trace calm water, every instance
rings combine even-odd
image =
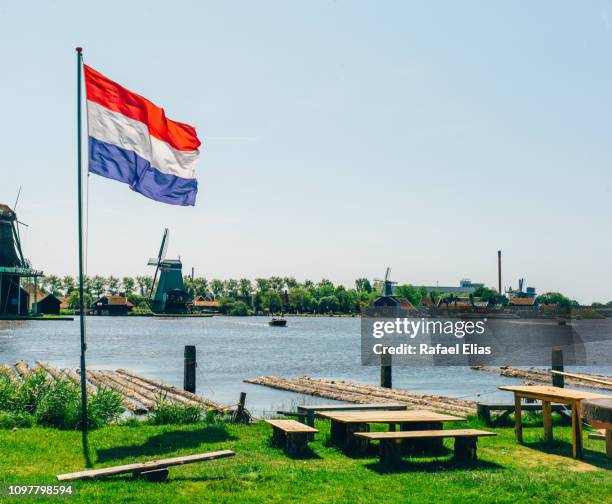
[[[305,402],[320,402],[321,399],[244,383],[243,378],[263,375],[294,376],[306,375],[378,384],[379,368],[360,366],[360,318],[334,318],[290,317],[287,328],[268,327],[266,317],[220,317],[173,319],[120,317],[91,317],[87,319],[88,340],[87,365],[92,368],[107,369],[125,368],[182,387],[184,345],[197,345],[197,392],[222,403],[234,404],[242,390],[247,392],[247,406],[257,415]],[[45,360],[56,367],[79,367],[79,327],[76,319],[72,322],[38,321],[0,322],[0,363],[12,363],[23,358],[33,364],[35,360]],[[462,367],[428,368],[395,367],[393,371],[393,387],[415,391],[485,400],[509,400],[508,395],[496,390],[498,385],[518,383],[511,379]],[[612,374],[612,368],[598,368],[599,372]]]

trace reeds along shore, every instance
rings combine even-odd
[[[412,409],[429,409],[443,413],[464,415],[476,413],[476,403],[469,400],[383,388],[376,386],[345,381],[304,377],[288,378],[272,376],[264,376],[257,378],[247,378],[243,382],[267,386],[274,388],[336,400],[358,403],[378,403],[396,402],[406,404]]]
[[[186,404],[197,405],[203,409],[218,412],[226,412],[230,410],[229,406],[222,405],[211,400],[150,378],[144,377],[123,369],[114,371],[108,370],[95,370],[87,369],[87,390],[92,393],[100,387],[107,387],[116,391],[123,397],[123,405],[133,413],[141,414],[153,409],[160,400]],[[12,381],[24,380],[31,372],[41,370],[49,380],[56,380],[66,378],[76,383],[80,383],[80,370],[58,369],[38,360],[35,367],[30,368],[27,362],[21,360],[13,365],[0,365],[0,375],[5,375]]]

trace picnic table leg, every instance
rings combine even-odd
[[[380,463],[383,465],[393,465],[398,463],[401,459],[401,444],[400,440],[388,439],[390,440],[380,440]]]
[[[515,434],[517,441],[521,443],[523,442],[522,423],[522,418],[521,397],[515,392]]]
[[[311,427],[314,427],[314,411],[309,410],[307,413],[306,420],[306,424]]]
[[[580,407],[580,401],[575,401],[572,405],[572,454],[574,458],[582,458],[583,455],[582,450],[582,425]]]
[[[369,441],[366,439],[359,439],[353,434],[356,432],[369,432],[369,425],[366,423],[347,423],[346,426],[346,431],[345,446],[350,449],[351,448],[356,448],[360,451],[367,451],[367,447],[369,446]]]
[[[330,439],[332,443],[339,446],[343,444],[346,438],[346,424],[336,421],[332,419],[330,429]]]
[[[552,415],[551,402],[542,400],[542,405],[543,420],[544,432],[544,436],[546,441],[552,441],[553,437],[552,419]]]
[[[293,455],[297,455],[301,454],[305,452],[307,448],[307,433],[295,433],[288,433],[287,435],[286,450],[288,454]]]
[[[442,452],[443,446],[443,438],[434,438],[432,439],[426,439],[404,440],[402,447],[402,452],[406,454],[433,453],[433,454]],[[443,426],[442,422],[413,422],[400,424],[400,431],[442,430]]]
[[[284,448],[286,444],[286,438],[285,433],[281,430],[274,426],[273,425],[272,438],[272,444],[275,446]]]
[[[477,459],[477,437],[455,437],[454,454],[454,459],[459,462],[466,463],[474,463]]]
[[[612,429],[605,429],[604,434],[605,438],[605,442],[606,454],[608,458],[612,458]]]

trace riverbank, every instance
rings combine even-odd
[[[328,444],[329,422],[317,421],[316,426],[320,431],[311,445],[313,454],[303,459],[290,459],[280,450],[270,446],[271,429],[264,422],[249,426],[218,424],[200,424],[189,426],[116,425],[92,431],[90,437],[94,466],[101,467],[224,449],[234,450],[237,456],[226,459],[172,468],[167,483],[158,484],[121,476],[103,480],[73,482],[76,492],[69,502],[140,502],[155,503],[178,502],[238,502],[247,503],[276,502],[406,502],[407,496],[415,503],[450,502],[514,503],[518,500],[534,502],[580,503],[603,502],[612,500],[612,489],[609,484],[611,464],[603,456],[603,443],[585,439],[586,457],[584,461],[576,461],[570,457],[570,428],[555,426],[555,442],[546,444],[541,441],[541,427],[532,419],[533,428],[525,429],[525,446],[516,443],[512,427],[494,429],[498,436],[480,440],[478,449],[479,461],[475,467],[457,467],[452,460],[452,441],[444,441],[449,451],[440,458],[408,458],[393,472],[385,472],[378,466],[376,453],[351,457]],[[0,484],[57,484],[56,474],[84,469],[80,433],[46,428],[0,430],[3,456],[0,460]],[[456,427],[484,428],[473,421]]]

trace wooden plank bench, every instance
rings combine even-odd
[[[301,405],[297,406],[298,413],[306,413],[306,424],[314,428],[314,417],[319,412],[361,411],[390,411],[407,410],[407,404],[397,403],[350,403],[348,404],[330,404],[308,405]]]
[[[188,464],[234,456],[235,452],[228,450],[217,451],[186,456],[156,460],[140,463],[136,463],[82,471],[57,475],[57,481],[70,481],[84,479],[90,479],[128,473],[132,473],[135,476],[142,476],[151,480],[161,480],[166,478],[168,474],[168,467]]]
[[[490,426],[495,425],[515,411],[515,404],[495,403],[477,403],[477,417],[486,425]],[[529,403],[527,404],[522,404],[521,409],[523,411],[542,411],[542,405],[539,403]],[[551,407],[551,411],[557,412],[562,414],[567,411],[566,408],[563,404],[553,404]],[[495,419],[491,418],[491,412],[504,412]]]
[[[401,446],[403,441],[410,440],[415,440],[453,438],[455,439],[454,451],[454,458],[459,462],[466,462],[471,463],[477,460],[477,437],[494,436],[497,434],[491,432],[474,429],[449,429],[447,430],[405,431],[393,432],[358,432],[354,433],[355,436],[369,441],[377,439],[380,443],[380,464],[391,465],[399,462],[402,454]]]
[[[265,421],[272,426],[273,430],[272,443],[276,446],[282,447],[289,455],[298,455],[307,451],[307,443],[313,439],[318,430],[314,428],[294,420],[273,419]]]

